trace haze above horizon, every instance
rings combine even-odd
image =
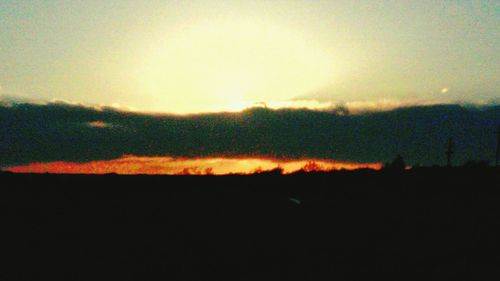
[[[238,110],[261,103],[275,107],[298,107],[321,108],[340,103],[368,103],[377,107],[388,101],[393,104],[406,103],[463,102],[480,103],[498,101],[500,85],[500,1],[349,1],[345,0],[329,1],[158,1],[139,2],[130,0],[114,1],[23,1],[5,0],[0,3],[0,95],[33,100],[62,100],[80,103],[121,106],[150,112],[191,113]]]

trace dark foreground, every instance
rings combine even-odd
[[[269,175],[210,177],[75,176],[0,174],[1,256],[8,259],[0,265],[0,280],[328,280],[497,280],[500,275],[500,170],[422,170],[399,173],[373,172],[369,171],[281,176]]]

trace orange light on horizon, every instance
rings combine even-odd
[[[80,163],[60,161],[45,163],[32,163],[27,165],[10,167],[3,169],[15,173],[43,173],[66,174],[108,174],[112,173],[128,175],[140,174],[157,175],[180,175],[184,174],[205,175],[248,174],[272,170],[279,167],[286,174],[292,173],[301,170],[308,172],[338,170],[342,169],[351,170],[363,168],[378,169],[382,167],[382,163],[363,163],[339,162],[330,160],[308,159],[288,160],[284,160],[260,158],[226,158],[222,157],[206,158],[192,158],[188,159],[184,158],[160,157],[124,156],[120,158],[112,160],[103,160]]]

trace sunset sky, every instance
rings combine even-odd
[[[443,163],[443,146],[451,136],[457,143],[456,163],[472,159],[492,160],[499,115],[500,85],[500,2],[496,0],[470,1],[336,0],[232,1],[99,0],[73,1],[51,0],[1,0],[0,5],[0,166],[22,169],[55,169],[72,166],[75,172],[90,167],[117,167],[117,163],[136,161],[155,165],[163,158],[163,170],[173,167],[192,168],[202,158],[240,172],[298,161],[301,165],[312,160],[349,167],[380,164],[401,153],[411,164]],[[230,162],[245,157],[256,163],[251,167]],[[192,159],[178,167],[177,159]]]
[[[130,0],[110,1],[2,0],[0,4],[0,94],[40,101],[62,100],[86,104],[113,105],[149,112],[190,113],[227,110],[232,112],[263,101],[273,107],[304,106],[315,108],[337,103],[361,102],[371,104],[390,100],[394,103],[468,102],[479,103],[498,101],[500,84],[500,2],[495,0],[471,1],[429,1],[352,1],[348,0],[318,1],[295,0],[277,1],[155,1],[140,2]]]

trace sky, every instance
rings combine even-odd
[[[113,1],[1,0],[0,5],[0,94],[5,98],[35,101],[62,101],[86,105],[98,105],[147,112],[183,114],[240,110],[258,104],[279,108],[293,107],[324,108],[337,104],[378,107],[385,105],[416,105],[442,103],[498,103],[500,96],[500,2],[495,0],[473,1],[336,0],[326,1],[289,0],[285,1],[164,1],[154,0],[143,2],[128,0]]]
[[[426,0],[331,0],[327,1],[285,0],[150,1],[120,0],[1,0],[0,5],[0,169],[17,172],[214,174],[245,173],[280,168],[287,174],[298,169],[315,170],[378,168],[401,154],[408,166],[446,164],[446,145],[451,137],[456,145],[452,164],[459,165],[471,160],[494,163],[500,112],[500,1]]]

